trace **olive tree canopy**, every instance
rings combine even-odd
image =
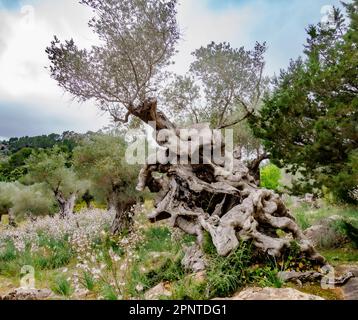
[[[179,38],[179,31],[176,19],[176,6],[177,0],[105,0],[81,0],[80,2],[92,8],[95,14],[94,18],[90,20],[89,26],[100,39],[100,45],[94,46],[90,49],[79,49],[73,40],[62,42],[56,37],[46,51],[51,62],[50,70],[52,76],[60,86],[80,100],[95,99],[103,110],[108,111],[116,121],[127,122],[129,115],[136,113],[136,107],[154,95],[164,76],[163,69],[171,63],[171,58],[175,52],[175,46]]]
[[[47,152],[43,151],[32,155],[27,161],[28,174],[25,178],[26,181],[32,183],[44,183],[53,194],[58,204],[60,211],[60,215],[63,219],[73,213],[75,202],[77,198],[80,194],[85,192],[88,187],[88,181],[79,178],[75,171],[70,166],[66,154],[62,153],[56,147]]]

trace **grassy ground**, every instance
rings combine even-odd
[[[216,297],[226,297],[247,286],[275,287],[292,286],[284,284],[276,277],[279,270],[300,270],[305,264],[291,256],[281,263],[259,259],[253,256],[249,243],[242,243],[238,249],[228,257],[220,257],[216,254],[210,237],[206,234],[204,249],[209,263],[205,277],[197,278],[183,269],[181,262],[184,247],[193,243],[195,238],[174,233],[164,224],[150,225],[144,215],[152,208],[147,202],[141,212],[136,215],[133,233],[120,237],[114,238],[109,235],[107,226],[90,238],[91,230],[73,229],[55,236],[46,233],[36,232],[35,237],[38,245],[34,248],[27,243],[24,248],[19,248],[17,241],[10,241],[0,246],[0,295],[19,286],[22,277],[21,268],[26,264],[34,267],[37,288],[51,288],[60,299],[104,299],[108,300],[127,299],[143,299],[146,291],[160,283],[165,283],[172,293],[171,299],[210,299]],[[316,210],[304,205],[292,210],[301,226],[307,228],[321,219],[333,215],[340,215],[350,221],[357,219],[357,212],[356,208],[327,206]],[[350,243],[341,248],[326,248],[319,251],[335,266],[346,263],[358,263],[358,251]],[[337,290],[324,290],[318,285],[307,284],[297,290],[319,295],[327,299],[342,299]]]
[[[345,219],[353,224],[358,227],[358,208],[350,206],[337,206],[324,204],[319,208],[315,208],[307,204],[303,204],[299,206],[293,206],[292,203],[289,206],[299,225],[304,230],[310,227],[321,220],[328,217],[335,216],[339,216]]]

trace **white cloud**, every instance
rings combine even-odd
[[[210,43],[211,41],[220,42],[226,41],[237,47],[251,45],[250,33],[255,24],[254,21],[258,13],[256,8],[250,6],[238,7],[231,7],[226,10],[215,11],[208,8],[206,1],[182,0],[178,8],[178,18],[183,38],[179,46],[179,53],[175,58],[176,63],[174,70],[178,73],[186,73],[192,60],[191,54],[194,50]]]
[[[9,136],[9,123],[17,124],[19,128],[11,132],[19,136],[27,132],[48,133],[55,130],[74,130],[82,132],[89,130],[97,130],[108,123],[108,117],[99,112],[92,101],[81,105],[71,100],[71,96],[63,92],[50,77],[45,67],[48,63],[45,49],[56,34],[61,39],[74,38],[78,45],[87,47],[95,43],[96,39],[87,25],[91,12],[88,8],[79,4],[77,0],[37,0],[34,7],[26,6],[20,11],[10,11],[0,10],[0,136]],[[212,41],[220,42],[225,41],[230,42],[235,47],[252,48],[256,40],[262,41],[268,40],[269,49],[268,56],[268,73],[271,74],[286,66],[290,57],[294,58],[301,51],[305,35],[304,28],[310,23],[318,22],[320,17],[319,5],[323,0],[315,2],[309,0],[303,1],[299,0],[278,2],[267,0],[253,0],[239,6],[232,6],[219,10],[209,9],[208,0],[181,0],[178,10],[178,19],[183,35],[183,39],[179,46],[179,53],[175,58],[176,64],[172,69],[181,74],[186,72],[192,60],[191,53],[201,46],[205,46]],[[26,120],[29,115],[37,115],[27,119],[33,119],[34,123],[29,120],[26,128],[21,129],[22,124],[26,125]],[[335,4],[339,0],[332,0]]]
[[[86,25],[91,14],[85,7],[72,0],[52,1],[41,0],[36,7],[26,6],[22,7],[20,12],[6,11],[0,11],[0,99],[1,105],[8,104],[15,108],[24,108],[24,113],[17,112],[19,124],[30,110],[43,115],[44,120],[38,133],[49,133],[53,127],[59,130],[75,130],[79,131],[98,130],[108,123],[108,117],[102,116],[93,103],[79,104],[73,101],[69,95],[64,93],[50,77],[45,67],[49,63],[45,51],[55,33],[62,39],[74,38],[81,46],[87,46],[94,43],[95,39]],[[5,109],[0,107],[0,135],[7,135],[7,132],[3,132],[7,120],[14,117],[5,112]],[[28,123],[29,128],[35,124]],[[48,132],[39,132],[44,129]],[[35,128],[30,132],[36,132]],[[28,131],[24,127],[24,132]]]

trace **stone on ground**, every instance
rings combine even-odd
[[[146,292],[144,296],[146,300],[159,300],[160,297],[164,296],[169,297],[172,295],[170,291],[169,292],[170,287],[169,283],[161,283],[156,286],[150,289]]]
[[[344,300],[358,300],[358,264],[353,264],[355,265],[343,265],[336,267],[336,272],[341,273],[351,272],[353,273],[355,277],[350,279],[345,285],[341,287],[341,289]]]
[[[47,289],[30,289],[18,288],[8,293],[0,299],[5,300],[45,300],[51,298],[53,295],[52,291]]]
[[[240,292],[232,297],[233,298],[223,299],[224,300],[326,300],[321,297],[309,294],[304,293],[292,288],[260,288],[254,287],[252,288],[248,288]]]

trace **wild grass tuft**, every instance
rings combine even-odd
[[[74,290],[73,289],[70,282],[64,276],[60,276],[55,279],[51,289],[55,293],[66,297],[70,297],[72,294]]]
[[[86,289],[90,291],[94,291],[96,284],[96,282],[93,276],[88,272],[83,272],[82,277],[80,277],[80,280],[79,280],[82,286],[86,288]]]
[[[115,288],[107,284],[102,287],[101,295],[102,294],[104,300],[118,300],[118,295]]]
[[[251,250],[248,244],[243,241],[238,248],[227,257],[223,257],[216,254],[209,256],[209,264],[207,272],[207,293],[208,297],[220,297],[227,296],[235,292],[240,287],[244,285],[246,280],[246,270],[250,262],[251,254]]]

